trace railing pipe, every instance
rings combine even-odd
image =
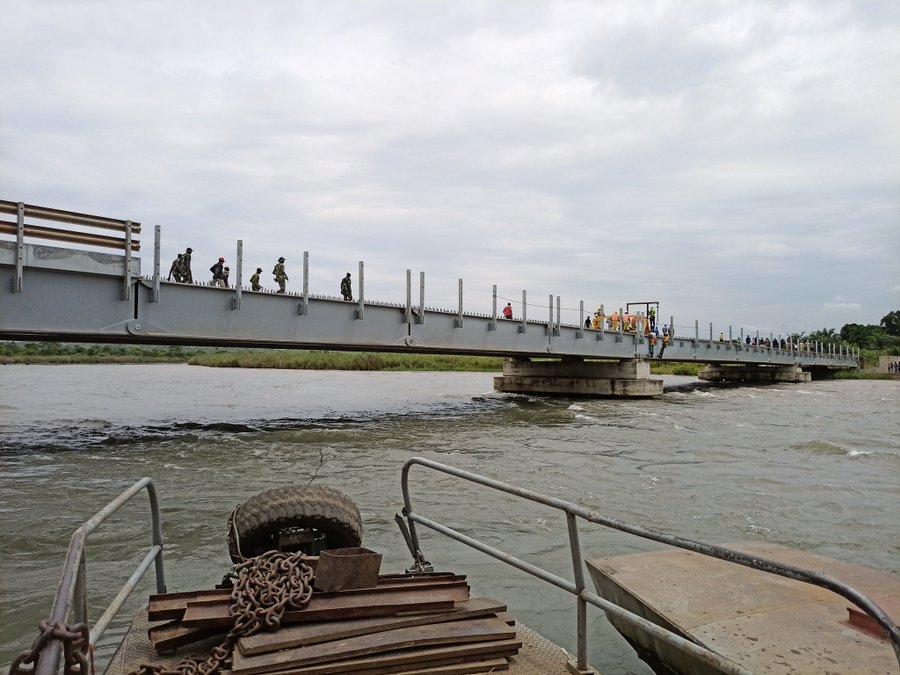
[[[644,538],[799,581],[825,588],[849,600],[869,615],[887,632],[900,665],[900,629],[881,608],[857,590],[826,575],[722,547],[693,540],[611,518],[573,503],[423,458],[414,456],[404,464],[401,474],[401,484],[404,502],[404,514],[408,519],[411,536],[416,549],[421,550],[414,523],[419,522],[513,565],[566,590],[575,589],[573,584],[532,565],[434,522],[413,512],[409,491],[408,478],[411,467],[416,464],[558,509],[591,522]]]
[[[86,609],[86,584],[78,582],[79,575],[84,579],[82,564],[84,560],[84,550],[87,538],[103,522],[143,489],[147,490],[150,504],[153,541],[150,551],[156,561],[156,593],[165,593],[166,589],[162,558],[163,546],[161,522],[156,491],[152,479],[145,477],[136,482],[78,528],[71,537],[66,559],[49,619],[51,623],[65,624],[77,589],[81,595],[79,601]],[[56,675],[59,666],[62,644],[59,639],[50,639],[37,661],[34,670],[35,675]],[[82,615],[86,615],[86,610],[79,610]]]

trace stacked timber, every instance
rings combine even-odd
[[[237,639],[230,664],[230,675],[308,675],[332,673],[367,673],[371,675],[394,673],[475,673],[508,670],[509,660],[521,647],[513,621],[507,619],[505,606],[487,598],[472,598],[464,575],[434,573],[379,575],[373,587],[324,592],[316,590],[305,608],[285,612],[276,632],[261,632]],[[172,593],[151,596],[148,611],[150,622],[149,639],[160,655],[211,637],[226,634],[232,627],[230,587],[186,593]]]

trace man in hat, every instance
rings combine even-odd
[[[285,292],[285,285],[288,277],[285,271],[284,263],[285,261],[284,257],[280,257],[273,270],[274,279],[279,286],[277,293],[284,294]]]
[[[352,293],[351,280],[351,276],[349,271],[342,280],[340,284],[340,291],[344,301],[353,301]]]
[[[260,275],[263,271],[262,268],[257,268],[255,273],[250,277],[251,289],[253,291],[258,291],[262,290],[260,283]]]
[[[224,271],[224,265],[225,259],[221,256],[216,263],[210,268],[213,276],[210,285],[222,287],[226,287]]]
[[[191,268],[191,260],[192,248],[188,247],[182,257],[182,281],[186,283],[193,283],[193,280]]]

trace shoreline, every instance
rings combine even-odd
[[[129,346],[107,345],[62,345],[54,343],[30,344],[23,345],[0,345],[0,365],[148,364],[172,364],[181,363],[197,366],[228,368],[259,368],[313,370],[439,372],[501,372],[506,358],[456,355],[284,350],[277,349],[259,350]],[[651,374],[697,376],[706,364],[678,362],[661,363],[651,360]],[[879,372],[872,369],[863,369],[855,371],[837,371],[834,379],[865,380],[900,380],[900,374]]]

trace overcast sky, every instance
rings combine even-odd
[[[278,256],[286,256],[290,290],[300,290],[303,251],[310,251],[310,292],[337,295],[340,278],[364,260],[367,298],[404,302],[406,270],[426,273],[426,305],[456,310],[458,279],[463,278],[466,310],[490,312],[492,285],[519,310],[523,289],[528,291],[529,317],[546,318],[549,295],[559,295],[572,323],[582,299],[587,309],[655,299],[685,332],[694,326],[784,332],[874,322],[900,306],[900,4],[896,0],[844,2],[454,1],[113,2],[5,0],[0,45],[0,199],[136,220],[144,223],[144,271],[152,268],[152,225],[161,224],[164,267],[186,246],[194,248],[194,272],[200,278],[219,255],[233,262],[237,239],[243,239],[245,280],[256,265],[269,272]]]

